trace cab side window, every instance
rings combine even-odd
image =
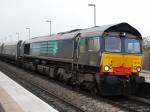
[[[81,53],[85,53],[86,51],[86,47],[87,43],[86,45],[86,39],[85,38],[81,38],[80,41],[80,51]]]
[[[100,47],[100,40],[99,42],[100,37],[90,37],[88,40],[88,51],[99,51]]]

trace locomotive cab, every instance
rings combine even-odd
[[[98,91],[103,95],[109,96],[110,95],[119,95],[136,93],[140,84],[141,84],[145,81],[144,77],[139,76],[139,73],[142,69],[142,37],[138,30],[137,30],[133,27],[127,23],[119,23],[121,24],[110,25],[102,27],[95,27],[91,29],[87,29],[82,31],[80,31],[81,35],[79,35],[79,44],[77,44],[77,46],[79,45],[79,50],[77,50],[79,55],[77,59],[77,65],[83,65],[77,68],[84,68],[85,72],[89,72],[92,74],[96,73],[95,74],[95,80],[92,81],[97,83],[96,84]],[[89,77],[86,73],[86,77],[89,78]]]
[[[139,73],[142,69],[142,38],[126,33],[122,32],[120,33],[108,33],[103,36],[103,50],[100,63],[100,70],[99,72],[100,76],[101,88],[100,88],[103,94],[119,94],[126,94],[135,93],[139,85],[140,84],[144,82],[144,78],[140,76],[139,77]],[[129,92],[131,93],[126,93]]]

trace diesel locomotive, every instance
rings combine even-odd
[[[115,95],[133,94],[137,92],[139,85],[144,82],[144,78],[138,75],[142,68],[142,37],[138,30],[133,27],[127,23],[121,23],[117,24],[102,26],[98,27],[98,26],[90,28],[84,29],[76,29],[71,31],[65,32],[61,32],[50,36],[46,36],[36,37],[29,40],[23,41],[21,40],[15,43],[4,43],[0,45],[0,58],[9,61],[14,62],[18,65],[28,69],[35,70],[41,73],[46,75],[51,78],[58,80],[62,82],[71,84],[73,87],[77,87],[85,89],[89,91],[93,94],[99,93],[106,96]]]

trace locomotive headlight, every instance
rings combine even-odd
[[[137,69],[136,70],[139,72],[141,71],[141,67],[139,66],[135,68]]]
[[[109,69],[109,66],[104,66],[104,70],[107,71],[109,71],[110,67]]]

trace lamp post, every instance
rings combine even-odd
[[[26,28],[27,31],[28,29],[29,35],[29,41],[30,39],[30,28]]]
[[[19,42],[19,32],[16,32],[16,34]]]
[[[51,35],[51,20],[46,20],[46,23],[47,21],[50,25],[50,37]]]
[[[96,26],[96,5],[94,4],[88,4],[88,6],[90,6],[94,7],[94,26]]]

